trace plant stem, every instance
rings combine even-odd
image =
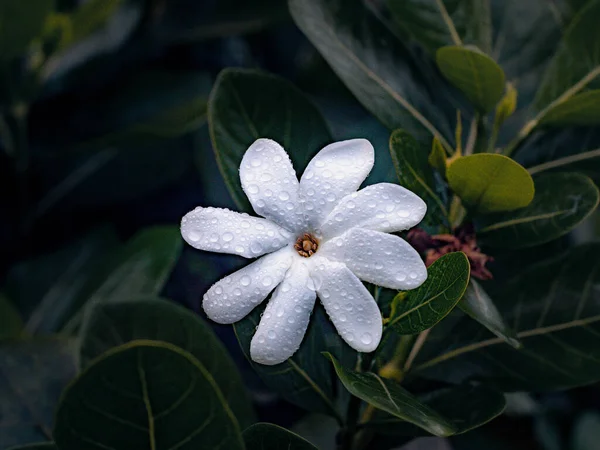
[[[407,359],[403,369],[405,373],[409,371],[418,354],[422,348],[432,328],[424,331],[420,333]]]
[[[473,152],[477,138],[477,132],[478,126],[480,119],[479,113],[475,113],[471,121],[468,138],[465,147],[464,154],[465,156],[473,154]]]

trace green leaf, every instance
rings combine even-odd
[[[416,334],[432,327],[446,316],[456,305],[464,294],[469,282],[470,272],[469,262],[465,254],[461,252],[453,252],[441,257],[428,268],[428,278],[420,287],[407,293],[404,298],[395,303],[395,315],[391,317],[388,325],[401,334]]]
[[[154,298],[144,298],[116,303],[100,303],[93,306],[86,313],[86,318],[81,330],[80,364],[84,369],[93,360],[112,348],[136,340],[156,340],[170,343],[188,352],[196,358],[213,377],[233,413],[243,427],[255,422],[254,414],[238,370],[226,349],[208,325],[195,314],[180,306],[165,300]]]
[[[424,200],[427,204],[428,212],[426,220],[433,225],[439,225],[445,221],[447,222],[447,211],[445,206],[435,191],[436,186],[431,168],[428,162],[428,156],[426,150],[409,134],[402,130],[396,130],[391,134],[389,145],[393,163],[401,185],[412,191]]]
[[[428,157],[428,163],[433,167],[439,171],[444,177],[446,173],[447,163],[447,158],[446,153],[443,147],[437,138],[434,137],[432,144],[432,148],[430,153]]]
[[[505,248],[518,248],[529,247],[546,243],[567,233],[592,213],[598,205],[600,192],[592,180],[583,175],[575,173],[557,173],[536,176],[534,180],[536,193],[534,199],[529,206],[517,211],[500,215],[489,216],[489,221],[478,233],[483,243],[487,245]]]
[[[0,343],[0,350],[0,409],[0,448],[6,448],[17,445],[51,439],[54,413],[62,391],[76,374],[76,346],[74,342],[63,339],[53,338],[32,340],[26,339]]]
[[[447,176],[450,187],[461,199],[465,203],[483,213],[487,213],[512,210],[525,207],[534,199],[534,184],[532,178],[524,168],[508,157],[497,154],[482,153],[459,158],[448,167]]]
[[[432,135],[438,137],[447,150],[452,147],[444,137],[451,134],[447,119],[437,105],[425,84],[422,73],[412,62],[413,56],[392,31],[373,16],[372,12],[357,0],[289,0],[290,12],[297,25],[314,45],[339,77],[365,107],[390,129],[402,128],[419,140],[429,140]],[[433,72],[427,75],[437,77]]]
[[[244,449],[240,428],[212,376],[192,355],[171,344],[155,341],[136,341],[108,351],[81,373],[77,379],[65,390],[57,411],[54,438],[60,450],[96,450],[100,448],[110,448],[114,450],[147,449],[165,450],[175,448],[182,450],[204,448]]]
[[[344,423],[335,405],[336,395],[336,389],[331,376],[331,367],[325,359],[320,357],[319,352],[330,352],[346,364],[351,365],[356,361],[357,353],[344,343],[329,320],[321,306],[316,305],[306,334],[299,349],[291,358],[280,364],[273,366],[269,366],[253,363],[250,357],[250,343],[258,325],[264,307],[258,307],[244,319],[234,324],[234,329],[241,347],[248,360],[264,382],[268,386],[287,400],[311,412],[322,412],[336,418],[338,422]]]
[[[600,124],[600,88],[577,94],[551,108],[545,113],[539,122],[539,126],[592,126]]]
[[[496,302],[502,317],[516,332],[523,345],[520,351],[508,346],[503,339],[494,336],[467,316],[455,322],[452,327],[441,330],[434,328],[413,366],[415,374],[455,383],[474,378],[495,385],[505,391],[538,391],[562,389],[593,383],[600,380],[600,304],[596,287],[600,282],[600,261],[597,256],[600,251],[599,242],[576,247],[552,260],[543,261],[527,270],[503,286],[494,296],[502,301]]]
[[[436,54],[436,62],[443,75],[467,97],[480,112],[487,113],[493,109],[503,96],[505,85],[505,76],[503,70],[494,60],[477,49],[455,46],[447,46],[439,49]]]
[[[4,294],[0,292],[0,340],[18,337],[23,332],[23,324],[22,319],[18,311]]]
[[[504,411],[506,404],[504,396],[500,391],[485,385],[461,385],[453,387],[446,388],[423,395],[419,399],[446,418],[456,427],[456,434],[461,434],[483,425],[500,415]],[[409,423],[393,418],[381,420],[376,420],[366,425],[379,433],[413,436],[425,436],[429,434]]]
[[[33,444],[29,444],[22,446],[11,447],[9,450],[58,450],[54,443],[50,442],[43,442],[41,443]]]
[[[2,0],[0,3],[0,60],[7,60],[24,54],[28,49],[33,40],[41,35],[46,17],[51,13],[54,7],[54,0],[30,0],[26,2],[19,0]]]
[[[497,336],[503,339],[510,345],[517,349],[522,346],[514,331],[506,325],[496,306],[491,298],[475,280],[471,279],[466,291],[463,297],[458,304],[460,309]]]
[[[246,450],[276,450],[280,449],[293,450],[317,450],[317,448],[300,436],[279,426],[268,423],[258,423],[249,427],[243,432],[243,436],[246,447]]]
[[[396,382],[382,378],[372,372],[357,372],[345,369],[330,353],[324,353],[334,364],[337,375],[350,393],[375,407],[413,424],[437,436],[448,436],[456,433],[457,428],[435,411],[420,401]]]
[[[297,171],[303,169],[314,154],[332,140],[326,123],[316,107],[290,82],[280,77],[251,70],[227,69],[221,72],[210,95],[209,106],[209,124],[212,141],[221,172],[236,203],[242,210],[251,211],[249,202],[241,187],[239,176],[239,168],[243,155],[249,146],[258,138],[269,138],[278,142],[288,152]]]

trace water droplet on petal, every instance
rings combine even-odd
[[[361,337],[361,342],[366,345],[370,344],[372,341],[372,337],[370,333],[366,332]]]
[[[251,280],[249,276],[245,275],[241,277],[240,282],[243,286],[247,286],[250,285]]]
[[[228,242],[232,240],[233,240],[233,234],[229,232],[225,232],[222,237],[223,241]]]

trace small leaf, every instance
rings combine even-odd
[[[420,287],[407,293],[406,297],[395,305],[395,316],[390,318],[388,326],[392,326],[399,334],[416,334],[432,327],[446,316],[456,305],[462,297],[468,285],[470,274],[470,267],[469,262],[465,254],[461,252],[453,252],[441,257],[428,268],[428,278]]]
[[[99,303],[86,312],[86,318],[80,334],[81,342],[79,359],[82,367],[87,367],[93,360],[112,348],[136,340],[156,340],[170,343],[192,354],[207,370],[213,377],[233,412],[242,426],[247,426],[254,422],[254,414],[238,370],[226,349],[208,325],[195,314],[172,302],[156,298],[143,298],[116,303]]]
[[[534,183],[526,169],[508,157],[497,154],[482,153],[463,157],[456,160],[448,167],[447,176],[450,187],[462,200],[466,204],[477,209],[480,213],[487,213],[512,210],[525,207],[534,199]]]
[[[545,174],[535,177],[535,198],[529,206],[517,211],[500,215],[490,216],[486,225],[478,232],[483,242],[487,245],[506,248],[518,248],[529,247],[546,243],[567,233],[594,211],[598,205],[600,192],[592,180],[583,175],[575,173],[557,173],[555,174]]]
[[[24,54],[34,39],[41,36],[46,18],[52,11],[54,7],[54,0],[30,0],[26,1],[18,0],[2,0],[0,3],[0,60],[7,60]]]
[[[447,162],[447,158],[446,153],[438,138],[434,137],[432,143],[432,149],[430,155],[429,153],[428,161],[430,165],[438,170],[441,174],[445,176],[446,172]]]
[[[493,59],[476,49],[456,46],[447,46],[439,49],[436,54],[436,62],[443,75],[455,86],[462,91],[480,112],[486,113],[492,110],[503,96],[505,84],[505,76],[503,70]]]
[[[368,403],[401,419],[420,427],[437,436],[449,436],[456,433],[457,429],[446,419],[420,401],[396,382],[382,378],[372,372],[357,372],[345,369],[331,354],[325,353],[334,365],[337,375],[349,392],[353,395]]]
[[[581,93],[574,96],[565,101],[558,104],[546,112],[542,117],[538,124],[540,126],[556,126],[560,127],[567,126],[594,126],[600,124],[600,89],[596,89]]]
[[[0,293],[0,340],[18,337],[22,333],[23,327],[23,323],[20,315],[18,311],[4,294]]]
[[[257,423],[247,428],[243,433],[243,438],[246,446],[246,450],[276,450],[280,449],[293,450],[317,450],[317,448],[300,436],[279,426],[268,423]]]
[[[432,171],[428,164],[426,151],[411,135],[402,130],[396,130],[391,135],[389,144],[393,163],[401,185],[414,192],[426,202],[428,207],[428,221],[437,226],[442,222],[447,219],[447,211],[445,206],[435,191],[436,189]],[[445,154],[443,149],[440,144],[441,153]]]
[[[57,411],[53,436],[60,450],[96,450],[101,447],[116,450],[176,448],[182,450],[205,448],[244,449],[239,427],[212,376],[193,356],[173,345],[156,341],[136,341],[108,351],[86,369],[65,391]]]
[[[312,156],[331,140],[327,125],[317,108],[290,82],[280,77],[251,70],[227,69],[220,73],[212,91],[209,102],[209,122],[212,141],[220,169],[232,196],[239,207],[247,211],[252,211],[248,200],[242,189],[239,177],[239,168],[243,155],[250,145],[258,138],[269,138],[278,142],[288,152],[297,171],[303,170]]]
[[[516,335],[516,333],[505,324],[494,302],[478,283],[473,279],[471,279],[464,296],[458,304],[460,309],[497,336],[503,339],[510,345],[517,349],[522,346]]]
[[[512,83],[506,83],[506,91],[504,95],[498,104],[496,108],[495,125],[499,126],[503,123],[515,112],[517,105],[517,98],[518,94],[515,88]]]

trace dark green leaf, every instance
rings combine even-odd
[[[559,173],[555,174],[545,174],[535,177],[535,197],[530,205],[517,211],[496,216],[490,216],[488,224],[482,228],[479,232],[483,242],[488,245],[506,248],[520,248],[538,245],[555,239],[567,233],[596,209],[599,199],[598,189],[592,180],[583,175],[575,173]]]
[[[54,443],[50,442],[42,442],[44,443],[30,444],[22,446],[12,447],[8,450],[58,450]]]
[[[290,11],[296,23],[359,101],[386,126],[391,129],[403,128],[419,140],[437,136],[447,150],[451,147],[445,137],[451,133],[446,119],[434,100],[424,85],[423,73],[411,64],[412,56],[392,32],[375,18],[359,0],[289,0]]]
[[[458,304],[460,309],[497,336],[503,339],[510,345],[519,349],[522,345],[516,336],[516,333],[506,325],[493,301],[478,283],[473,279],[471,279],[464,296]]]
[[[249,146],[258,138],[269,138],[278,142],[288,152],[297,171],[303,170],[312,156],[331,140],[327,125],[316,107],[293,85],[288,81],[276,76],[250,70],[226,69],[219,75],[210,97],[209,106],[209,122],[212,141],[223,177],[237,205],[243,210],[251,211],[250,205],[241,187],[239,176],[239,168],[243,155]]]
[[[325,354],[332,362],[338,376],[348,391],[355,396],[378,408],[428,431],[437,436],[448,436],[456,433],[457,428],[435,411],[420,401],[396,382],[382,378],[372,372],[357,372],[345,369],[331,354]]]
[[[434,225],[439,225],[447,221],[447,211],[445,206],[435,191],[436,187],[432,170],[428,162],[428,152],[409,134],[402,130],[395,130],[390,137],[390,150],[395,169],[401,185],[412,191],[424,200],[427,204],[427,221]]]
[[[300,436],[274,424],[266,423],[257,423],[248,428],[243,432],[243,436],[246,447],[246,450],[313,450],[317,450],[317,448]]]
[[[390,319],[388,326],[392,326],[399,334],[416,334],[432,327],[446,316],[456,305],[464,294],[469,282],[470,272],[469,262],[465,254],[461,252],[453,252],[441,257],[428,268],[428,278],[420,287],[407,293],[403,298],[395,303],[395,314]]]
[[[418,398],[446,418],[455,426],[458,435],[483,425],[502,413],[506,405],[504,396],[501,392],[486,385],[461,385],[432,392]],[[377,420],[368,425],[380,433],[385,433],[412,436],[425,436],[429,434],[411,424],[394,418]]]
[[[193,356],[173,345],[156,341],[136,341],[108,351],[82,373],[64,392],[56,416],[54,439],[61,450],[96,450],[100,448],[110,448],[114,450],[149,449],[164,450],[175,448],[183,450],[192,449],[244,449],[239,426],[212,376]]]
[[[273,366],[269,366],[253,363],[250,358],[250,343],[258,325],[264,307],[258,307],[244,319],[234,324],[234,329],[241,347],[249,361],[265,383],[287,400],[312,412],[321,412],[334,416],[341,424],[342,420],[335,405],[336,392],[331,375],[331,367],[327,360],[319,356],[321,352],[330,352],[346,364],[351,365],[356,361],[356,352],[343,342],[329,320],[321,306],[316,306],[311,318],[307,332],[298,351],[291,358],[280,364]]]
[[[451,188],[461,199],[464,203],[473,207],[482,213],[487,213],[512,210],[525,207],[531,202],[534,196],[534,184],[532,178],[525,169],[513,160],[505,156],[497,154],[482,153],[459,158],[450,164],[447,171],[448,182]]]
[[[487,113],[493,109],[502,97],[505,86],[505,76],[503,70],[494,60],[477,49],[455,46],[447,46],[439,49],[436,54],[436,62],[443,75],[467,97],[480,112]]]
[[[581,93],[574,96],[552,108],[547,112],[543,116],[539,123],[540,126],[591,126],[600,124],[600,90],[596,89]]]
[[[536,391],[562,389],[600,381],[600,356],[598,352],[600,339],[600,292],[596,287],[600,282],[600,261],[597,256],[600,251],[600,244],[594,243],[573,248],[567,253],[549,261],[544,261],[523,272],[494,295],[502,317],[516,332],[524,346],[519,350],[514,349],[466,316],[438,335],[435,327],[418,357],[414,371],[419,374],[455,383],[474,378],[493,384],[506,391]]]
[[[84,368],[103,353],[114,347],[136,340],[155,340],[167,342],[188,351],[202,364],[213,377],[235,416],[244,428],[254,422],[254,414],[237,368],[227,351],[208,325],[195,314],[169,301],[153,298],[146,298],[116,303],[99,303],[86,312],[86,318],[81,331],[80,364]]]
[[[4,449],[11,446],[51,439],[54,413],[62,391],[76,374],[75,342],[62,339],[40,339],[38,340],[22,340],[7,342],[0,344],[0,412],[0,448]]]
[[[0,293],[0,340],[17,337],[22,333],[23,327],[22,319],[18,311],[4,294]]]
[[[29,46],[35,38],[41,36],[46,17],[51,13],[54,7],[54,0],[30,0],[25,2],[21,0],[2,0],[0,3],[0,59],[4,60],[16,57],[26,52]]]

